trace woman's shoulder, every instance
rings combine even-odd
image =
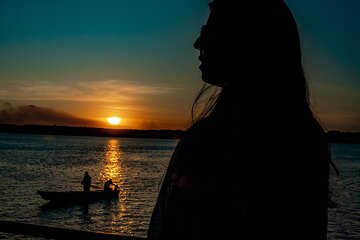
[[[187,139],[191,138],[197,139],[199,138],[203,140],[216,138],[216,139],[221,141],[221,139],[226,138],[230,138],[239,137],[239,135],[245,135],[248,129],[243,127],[247,125],[238,114],[234,113],[229,113],[220,116],[206,117],[196,122],[192,125],[185,131],[184,138]]]
[[[195,143],[201,142],[201,139],[206,138],[207,133],[209,132],[211,128],[210,126],[209,119],[205,118],[194,123],[186,130],[184,134],[179,141],[177,148],[183,149],[184,148],[190,148],[195,145],[198,145]]]
[[[192,152],[201,151],[203,146],[208,146],[209,142],[213,141],[215,137],[215,132],[218,132],[214,130],[216,127],[212,119],[208,118],[204,118],[194,123],[187,129],[182,137],[179,141],[177,148],[179,150],[187,152],[188,151]]]
[[[220,135],[225,133],[228,131],[223,131],[222,127],[223,129],[224,124],[219,123],[218,121],[210,117],[206,117],[198,121],[193,124],[186,130],[184,135],[183,137],[183,141],[189,141],[193,143],[195,143],[199,141],[202,143],[209,141],[211,139],[222,137]]]
[[[185,132],[185,137],[190,135],[197,134],[201,134],[208,131],[212,126],[212,122],[210,118],[206,117],[192,124]]]

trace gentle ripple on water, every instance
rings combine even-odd
[[[83,230],[139,236],[145,236],[152,209],[155,203],[158,192],[158,185],[176,144],[178,140],[133,139],[55,136],[0,134],[0,201],[1,205],[0,219]],[[84,171],[88,171],[92,177],[92,189],[102,189],[104,181],[111,178],[115,184],[119,184],[121,192],[119,200],[92,203],[87,207],[81,206],[53,209],[39,209],[46,201],[42,200],[36,192],[40,190],[62,191],[75,190],[82,190],[81,181]]]
[[[339,203],[339,207],[329,210],[329,239],[333,240],[342,239],[360,239],[360,144],[333,144],[331,149],[334,162],[336,163],[340,172],[339,176],[336,176],[333,172],[331,184],[333,186],[334,200]]]
[[[8,134],[0,134],[0,219],[35,224],[91,231],[121,234],[145,237],[151,215],[156,199],[162,177],[172,153],[178,140],[140,139],[57,136]],[[334,199],[339,203],[339,207],[329,211],[329,240],[346,239],[360,239],[360,145],[348,144],[333,144],[331,149],[334,160],[341,172],[340,176],[331,178],[335,194]],[[84,206],[76,206],[50,209],[40,208],[46,202],[37,194],[37,190],[67,191],[72,190],[82,190],[81,181],[84,171],[88,171],[92,177],[92,189],[102,189],[105,180],[112,178],[114,183],[119,184],[121,192],[119,200],[97,202]],[[0,239],[37,239],[28,237],[0,233]]]

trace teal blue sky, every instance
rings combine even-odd
[[[42,0],[0,0],[0,102],[3,113],[0,117],[0,122],[81,125],[106,127],[105,118],[115,115],[123,118],[121,127],[127,128],[182,129],[187,128],[190,118],[190,107],[194,97],[202,84],[198,67],[198,53],[192,45],[208,15],[208,0],[116,0],[64,0],[60,1]],[[286,0],[297,20],[302,38],[305,71],[310,84],[310,91],[314,110],[328,130],[360,131],[360,56],[360,14],[360,2],[356,0],[339,1],[335,0]]]

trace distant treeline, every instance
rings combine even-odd
[[[360,143],[360,132],[348,132],[332,131],[328,131],[327,133],[328,141],[331,143]]]
[[[169,139],[178,139],[182,137],[185,131],[181,130],[148,130],[126,129],[111,129],[101,128],[79,127],[63,126],[31,125],[0,124],[0,132],[3,133],[35,134],[56,135],[88,136],[116,137],[139,138]],[[350,132],[332,131],[327,132],[328,141],[331,143],[360,143],[360,132]]]
[[[126,129],[111,129],[101,128],[79,127],[63,126],[33,125],[22,125],[4,124],[0,124],[0,132],[3,133],[35,134],[54,135],[88,136],[113,137],[142,138],[169,139],[177,139],[181,137],[184,131],[180,130],[148,130]]]

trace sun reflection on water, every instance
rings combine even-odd
[[[102,167],[100,174],[100,178],[103,183],[111,178],[113,183],[117,185],[121,188],[122,183],[121,172],[121,152],[120,143],[119,139],[109,139],[107,143],[104,155]]]
[[[122,166],[121,158],[122,160],[121,140],[113,138],[107,141],[105,148],[104,154],[103,161],[100,174],[100,179],[104,184],[107,180],[111,179],[114,184],[118,185],[119,189],[120,189],[119,204],[120,205],[116,204],[108,209],[112,213],[109,215],[107,215],[109,224],[111,225],[111,232],[118,232],[131,235],[132,231],[129,225],[122,222],[123,217],[126,216],[127,210],[124,203],[126,199],[126,192],[124,189],[124,178],[122,169],[121,164]]]

